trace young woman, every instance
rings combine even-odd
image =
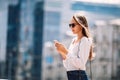
[[[70,22],[69,26],[73,33],[74,34],[75,34],[78,36],[74,38],[73,39],[70,45],[69,49],[67,49],[64,45],[57,41],[55,41],[55,45],[57,50],[61,55],[63,59],[63,64],[67,71],[67,74],[68,80],[88,80],[88,78],[86,72],[85,73],[86,68],[86,64],[88,59],[92,59],[93,55],[91,54],[93,53],[92,48],[92,38],[91,38],[89,30],[87,21],[85,17],[80,15],[79,13],[75,13],[77,14],[73,15],[72,20]]]

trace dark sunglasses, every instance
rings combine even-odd
[[[78,24],[72,23],[70,24],[69,25],[70,28],[73,28]]]

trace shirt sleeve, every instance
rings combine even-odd
[[[66,59],[68,63],[69,61],[71,65],[74,66],[79,69],[82,68],[84,68],[89,56],[90,49],[91,43],[90,39],[86,38],[83,38],[80,43],[81,44],[77,46],[79,46],[79,50],[77,54],[79,55],[77,56],[72,54],[75,54],[70,52],[70,50],[66,56]],[[79,57],[78,58],[78,56],[79,56]]]

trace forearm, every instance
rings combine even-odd
[[[68,50],[64,50],[66,51],[60,53],[63,59],[65,60],[66,58],[67,53],[68,55]]]
[[[65,60],[66,59],[66,55],[62,54],[61,55],[62,59]]]

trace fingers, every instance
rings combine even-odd
[[[58,47],[62,44],[56,40],[54,40],[54,43],[56,47]]]
[[[61,43],[56,40],[54,40],[55,45],[56,44],[60,44]]]

